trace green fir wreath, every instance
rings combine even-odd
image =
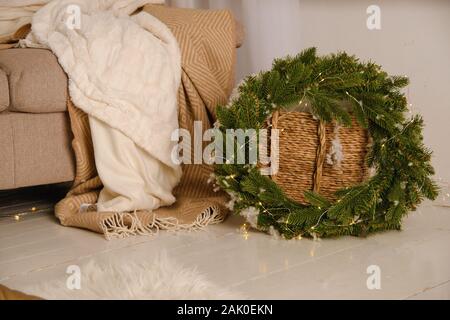
[[[438,189],[430,177],[435,173],[430,163],[431,153],[423,144],[422,130],[423,122],[419,115],[408,119],[404,116],[408,110],[406,98],[400,90],[408,84],[408,78],[401,76],[390,76],[377,64],[370,62],[361,62],[355,57],[345,53],[317,56],[315,48],[309,48],[294,57],[289,56],[283,59],[276,59],[271,70],[247,77],[237,88],[237,92],[228,105],[219,107],[217,113],[218,120],[217,127],[223,134],[228,129],[261,129],[274,111],[297,104],[304,99],[308,101],[313,115],[318,119],[325,122],[335,121],[344,126],[351,126],[350,112],[354,115],[360,126],[366,128],[373,141],[366,157],[368,166],[376,169],[376,173],[364,183],[340,190],[336,193],[337,199],[333,204],[319,194],[308,191],[304,194],[310,205],[303,205],[287,197],[277,184],[268,177],[261,175],[256,165],[230,163],[216,164],[215,171],[216,183],[231,196],[230,205],[234,212],[245,216],[252,225],[260,230],[276,234],[288,239],[296,237],[330,237],[342,235],[363,236],[377,231],[401,228],[402,218],[425,198],[436,199]],[[344,100],[351,104],[351,109],[341,107]]]

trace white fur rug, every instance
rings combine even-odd
[[[181,299],[191,300],[198,299],[242,299],[241,295],[229,291],[210,282],[194,268],[186,268],[171,260],[163,252],[152,262],[135,262],[124,260],[110,260],[100,261],[92,260],[80,266],[81,276],[80,289],[68,289],[67,282],[69,275],[38,285],[20,289],[25,292],[47,299],[72,299],[76,300],[109,299],[117,300],[126,299],[144,300]]]

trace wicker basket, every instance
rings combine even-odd
[[[311,113],[292,111],[280,111],[274,113],[271,120],[272,128],[279,129],[279,171],[271,177],[284,191],[289,197],[301,203],[306,204],[304,194],[305,190],[312,190],[331,200],[335,200],[335,191],[345,187],[360,183],[366,179],[368,172],[365,160],[369,139],[367,131],[358,125],[355,119],[352,120],[352,127],[339,127],[339,137],[342,148],[343,158],[339,165],[331,164],[326,161],[327,155],[331,148],[333,140],[336,134],[335,129],[335,124],[326,124],[314,119]]]

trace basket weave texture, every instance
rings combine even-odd
[[[336,200],[334,193],[340,189],[361,183],[366,179],[368,171],[365,162],[369,140],[368,131],[360,127],[353,117],[351,127],[340,127],[338,133],[342,148],[343,158],[339,165],[331,164],[326,161],[326,155],[330,152],[335,134],[335,123],[324,123],[313,118],[312,114],[307,112],[287,111],[277,111],[272,118],[272,128],[279,129],[279,171],[271,177],[290,198],[303,204],[307,204],[304,197],[304,192],[309,189],[319,193],[330,201]]]

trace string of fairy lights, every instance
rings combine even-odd
[[[11,220],[11,219],[17,222],[18,222],[22,221],[25,217],[42,213],[46,213],[52,210],[54,208],[48,207],[44,207],[40,208],[36,207],[32,207],[28,210],[20,211],[20,212],[0,214],[0,219],[7,219]]]
[[[11,219],[17,222],[21,221],[28,216],[51,211],[53,208],[48,206],[39,208],[34,206],[29,209],[24,211],[12,213],[0,214],[0,219]],[[450,183],[443,178],[439,176],[436,180],[440,188],[440,195],[433,203],[434,206],[445,207],[450,207]],[[240,226],[239,231],[246,241],[249,237],[249,232],[251,227],[248,223],[244,223]],[[408,111],[411,115],[414,113],[413,104],[409,103],[408,106]],[[300,240],[302,239],[301,235],[294,239]]]
[[[438,198],[432,202],[433,206],[442,207],[450,207],[450,182],[446,181],[443,177],[436,177],[436,181],[440,189],[440,193]],[[249,240],[251,226],[245,222],[240,226],[239,231],[242,235],[245,240]],[[412,103],[408,103],[408,113],[411,117],[415,112]],[[300,235],[292,239],[295,240],[301,240],[302,236]],[[358,221],[354,221],[350,224],[358,223]],[[409,88],[407,94],[409,101]],[[351,98],[355,99],[354,97],[347,93]],[[229,176],[233,179],[234,177]]]

